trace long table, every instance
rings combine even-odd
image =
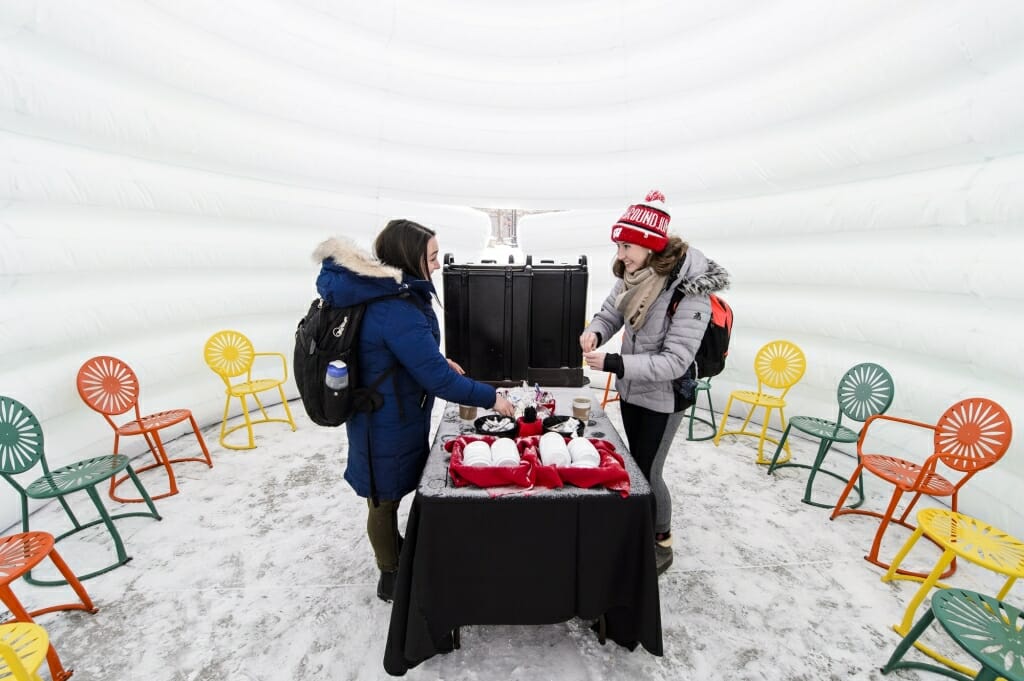
[[[576,617],[600,623],[602,635],[632,650],[639,644],[655,656],[663,653],[658,584],[655,568],[651,489],[606,415],[596,402],[584,436],[608,440],[622,454],[631,479],[631,491],[627,498],[603,488],[534,489],[495,496],[495,490],[454,486],[448,474],[445,442],[461,433],[473,433],[473,423],[459,419],[457,404],[446,407],[410,510],[402,552],[384,659],[385,670],[392,675],[403,675],[407,670],[438,653],[451,652],[458,642],[458,628],[466,625],[559,623]],[[553,388],[558,413],[571,413],[571,398],[584,393],[582,389]]]

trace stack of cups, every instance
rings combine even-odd
[[[547,432],[541,438],[539,443],[540,457],[543,465],[563,466],[567,466],[571,464],[571,458],[565,440],[561,434],[554,432]]]
[[[600,464],[600,456],[597,450],[589,440],[582,438],[574,438],[569,443],[567,449],[570,456],[573,467],[590,468],[597,468]]]
[[[470,466],[487,466],[491,465],[492,456],[491,447],[485,442],[478,439],[467,444],[462,451],[464,464]]]
[[[506,466],[513,467],[519,465],[520,461],[520,456],[518,448],[513,440],[506,438],[500,438],[495,440],[491,446],[491,465],[498,466]]]

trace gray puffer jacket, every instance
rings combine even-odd
[[[708,294],[723,290],[729,286],[729,273],[697,249],[689,247],[677,277],[667,283],[666,287],[653,303],[641,328],[635,332],[627,326],[622,341],[623,376],[615,381],[620,398],[631,404],[662,413],[672,413],[675,407],[672,380],[683,375],[693,361],[710,319],[710,303]],[[610,340],[624,325],[623,314],[615,307],[615,300],[624,287],[623,279],[617,279],[610,293],[586,330],[599,334],[602,342]],[[673,290],[680,285],[685,293],[671,319],[667,313]]]

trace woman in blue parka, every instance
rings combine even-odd
[[[440,327],[431,302],[437,294],[429,276],[440,267],[438,259],[439,247],[434,231],[409,220],[391,220],[374,240],[375,258],[344,238],[330,238],[317,247],[313,258],[322,265],[317,281],[318,294],[332,306],[350,306],[383,296],[402,294],[373,302],[366,307],[358,348],[362,383],[367,386],[394,366],[395,370],[378,386],[384,404],[376,413],[357,413],[347,422],[348,454],[344,477],[358,495],[368,499],[367,533],[381,574],[377,589],[378,598],[391,601],[399,555],[398,509],[401,498],[416,488],[428,456],[431,414],[435,395],[451,402],[493,409],[506,416],[513,416],[513,405],[496,394],[494,387],[468,379],[459,365],[440,353]]]

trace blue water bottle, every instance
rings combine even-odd
[[[328,364],[325,381],[328,388],[335,391],[340,391],[348,387],[348,369],[346,363],[340,360],[334,360]]]

